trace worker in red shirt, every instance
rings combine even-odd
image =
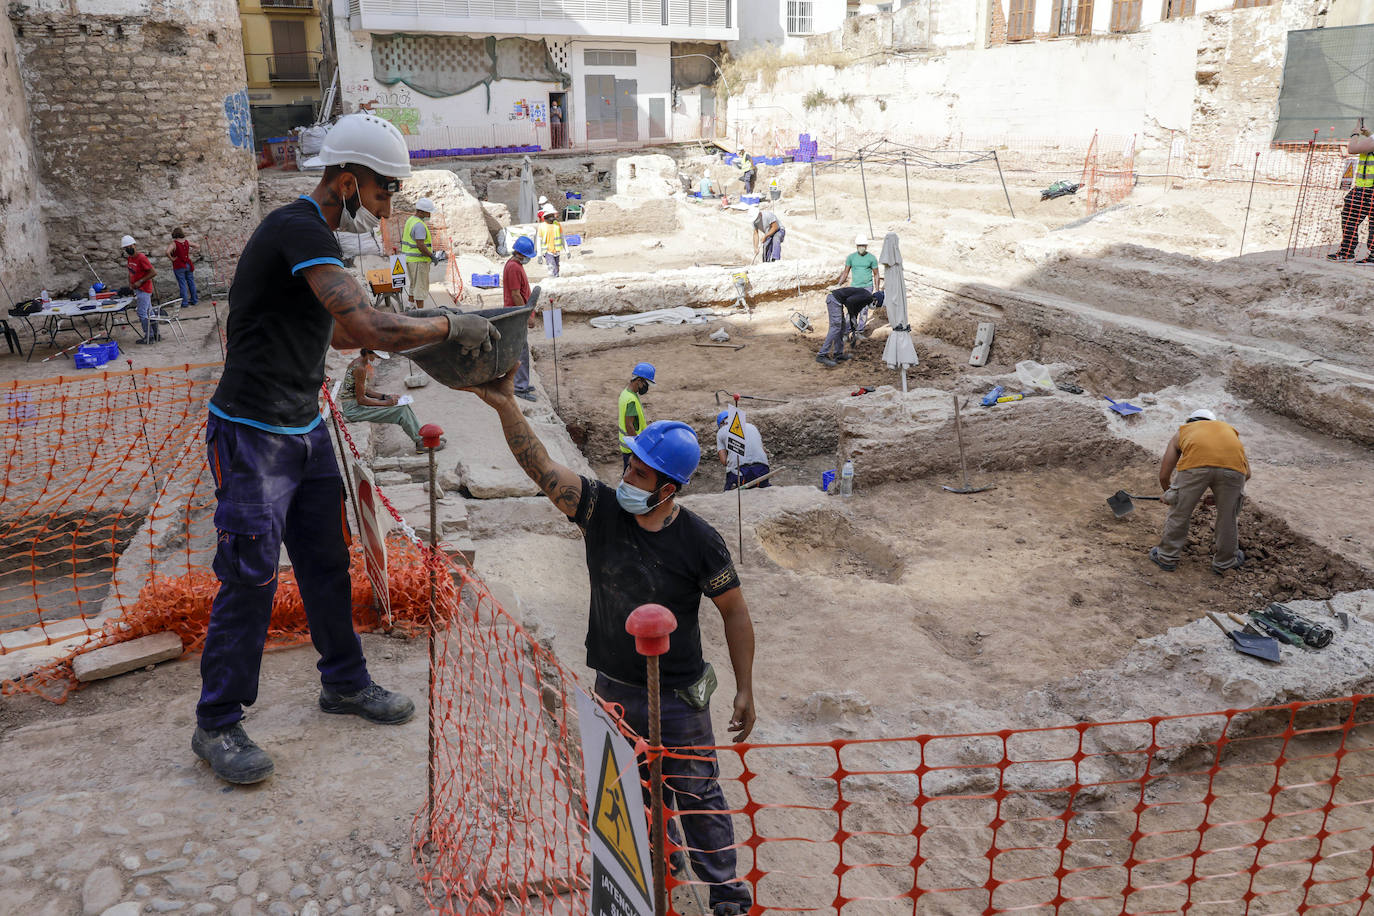
[[[152,278],[156,275],[156,271],[147,255],[135,249],[135,240],[129,235],[124,235],[121,240],[121,247],[125,256],[129,277],[129,286],[133,289],[136,303],[137,313],[143,329],[143,337],[135,342],[139,344],[147,344],[158,341],[160,337],[155,324],[151,320],[153,287]]]
[[[171,260],[181,299],[181,308],[187,308],[198,304],[198,292],[195,281],[193,255],[199,251],[199,246],[187,239],[183,228],[177,227],[171,232],[171,240],[165,250],[166,256]]]
[[[524,265],[535,256],[535,244],[532,239],[523,236],[516,239],[512,247],[512,254],[504,266],[502,274],[503,305],[507,308],[519,308],[529,305],[532,309],[528,318],[527,328],[535,328],[535,318],[540,290],[537,286],[531,289]],[[529,347],[526,341],[520,364],[515,371],[514,392],[516,396],[533,403],[538,398],[530,384],[529,375]]]

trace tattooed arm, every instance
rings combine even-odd
[[[552,461],[547,451],[523,415],[514,396],[514,372],[481,386],[469,389],[496,410],[500,418],[504,435],[512,453],[522,468],[559,510],[570,517],[575,514],[581,498],[583,486],[582,478],[572,470]]]
[[[333,340],[335,347],[364,347],[387,351],[404,350],[445,340],[449,332],[449,320],[442,317],[412,318],[374,309],[354,276],[342,267],[330,264],[319,264],[302,271],[314,295],[336,320],[336,329]]]

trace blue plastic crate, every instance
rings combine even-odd
[[[488,289],[500,287],[500,274],[477,274],[475,273],[471,275],[471,285],[476,288]]]
[[[569,246],[580,246],[582,243],[582,236],[579,234],[568,234],[563,241]]]
[[[565,200],[581,200],[583,196],[579,193],[570,191],[565,193]]]

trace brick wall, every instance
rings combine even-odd
[[[256,163],[245,89],[245,74],[237,6],[229,0],[145,0],[122,6],[133,15],[108,15],[101,0],[74,0],[60,6],[40,0],[32,6],[9,4],[44,195],[44,217],[55,278],[89,276],[79,255],[85,252],[106,280],[126,281],[117,242],[123,233],[131,233],[169,282],[172,268],[161,254],[173,226],[186,226],[189,235],[244,236],[257,221]]]
[[[995,45],[1005,44],[1007,40],[1008,29],[1007,16],[1003,4],[1003,0],[989,0],[989,12],[990,10],[988,45]]]

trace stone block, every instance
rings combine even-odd
[[[179,657],[184,649],[181,638],[173,632],[164,632],[102,648],[77,656],[73,663],[73,672],[78,681],[87,682],[117,675],[142,667]]]
[[[513,219],[517,219],[519,195],[519,179],[492,179],[487,186],[486,201],[491,204],[504,206]]]

